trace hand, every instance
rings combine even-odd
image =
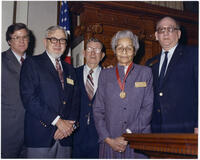
[[[68,130],[67,131],[69,134],[70,136],[74,130],[73,124],[74,126],[75,121],[68,120],[64,120],[65,124],[68,126]]]
[[[194,133],[197,134],[198,134],[198,128],[194,128]]]
[[[64,134],[58,129],[57,129],[54,135],[54,139],[56,140],[60,140],[64,138]]]
[[[124,137],[118,137],[113,139],[111,138],[106,138],[105,141],[108,145],[109,143],[109,145],[114,151],[123,152],[124,152],[128,143],[128,142],[124,140]]]
[[[61,132],[63,133],[64,137],[70,136],[74,130],[73,127],[73,123],[74,125],[75,121],[66,120],[62,120],[61,118],[57,121],[56,125]]]
[[[113,68],[113,65],[109,65],[109,66],[104,67],[104,69],[109,68],[107,69],[112,68]]]

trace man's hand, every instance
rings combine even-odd
[[[64,138],[64,134],[58,129],[57,129],[54,135],[54,139],[56,140],[60,140]]]
[[[114,151],[123,152],[124,152],[128,143],[128,142],[124,140],[124,137],[118,137],[113,139],[111,138],[106,138],[105,141],[108,145],[109,143],[109,145]]]
[[[62,120],[61,118],[57,121],[56,125],[60,131],[61,131],[64,136],[65,137],[70,136],[74,130],[73,127],[73,123],[74,125],[75,121],[67,120]]]

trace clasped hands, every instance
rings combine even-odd
[[[116,138],[106,138],[105,141],[114,151],[120,152],[124,152],[126,148],[126,147],[128,144],[127,140],[126,142],[124,138],[125,137],[118,137]]]
[[[75,122],[75,121],[68,120],[64,120],[60,118],[57,122],[56,124],[57,128],[57,129],[54,135],[54,139],[56,140],[60,140],[71,135],[74,130],[73,125]]]

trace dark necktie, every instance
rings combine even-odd
[[[159,80],[159,85],[161,88],[165,74],[166,70],[166,66],[167,66],[168,59],[167,54],[168,56],[168,51],[165,51],[164,54],[165,54],[165,58],[163,63],[162,66],[160,73]]]
[[[22,56],[20,60],[21,62],[21,66],[23,64],[24,60],[24,58]]]
[[[86,89],[89,99],[92,100],[94,93],[94,84],[92,75],[93,71],[92,68],[89,72],[89,74],[87,76],[86,85]]]
[[[63,90],[64,88],[64,83],[63,72],[60,65],[59,60],[60,59],[56,59],[56,69],[58,73],[60,81],[62,85]]]

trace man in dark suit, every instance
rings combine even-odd
[[[157,61],[152,65],[152,69],[154,78],[154,90],[155,94],[154,99],[154,106],[152,118],[152,132],[157,133],[190,133],[194,132],[194,128],[198,127],[198,52],[197,48],[182,45],[178,43],[181,33],[179,24],[173,18],[169,17],[164,17],[157,23],[155,35],[160,44],[162,48],[162,53],[153,61]]]
[[[24,108],[20,97],[19,84],[21,66],[22,62],[26,57],[26,51],[28,47],[29,39],[29,30],[24,23],[17,23],[9,26],[6,33],[6,39],[10,47],[8,50],[2,53],[2,73],[1,94],[2,92],[1,99],[1,158],[20,158],[25,157],[24,136]]]
[[[86,48],[83,52],[86,62],[86,64],[76,69],[77,76],[81,91],[81,100],[80,115],[79,122],[80,124],[74,135],[73,152],[73,158],[98,158],[99,156],[99,151],[98,136],[94,123],[92,108],[92,105],[95,97],[95,93],[97,88],[99,75],[101,70],[101,68],[99,65],[100,61],[104,58],[105,54],[102,50],[103,46],[103,45],[99,40],[95,38],[90,38],[86,44]],[[88,79],[90,75],[90,73],[91,73],[91,77],[92,81],[89,82],[90,83],[92,83],[92,91],[88,88]],[[90,71],[94,72],[92,73]]]
[[[72,137],[71,135],[74,130],[73,126],[78,117],[79,109],[79,91],[75,71],[72,66],[59,59],[61,55],[62,55],[66,48],[67,36],[64,29],[58,26],[51,26],[46,31],[44,40],[44,44],[46,51],[41,55],[29,57],[24,61],[21,72],[20,79],[20,90],[22,99],[25,109],[25,143],[27,147],[27,158],[71,158],[71,153]]]

